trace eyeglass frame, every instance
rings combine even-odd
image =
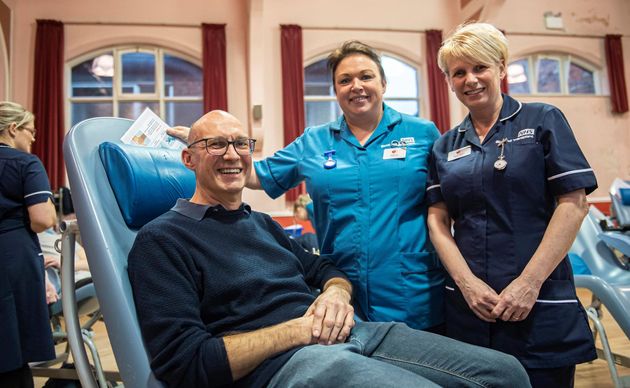
[[[34,127],[30,128],[25,126],[25,124],[22,126],[16,127],[19,129],[26,130],[31,133],[32,137],[34,138],[36,137],[37,129]]]
[[[240,156],[247,156],[253,154],[255,147],[256,139],[250,138],[241,138],[231,141],[223,138],[227,143],[222,154],[211,153],[208,146],[208,140],[221,139],[221,137],[211,137],[209,138],[203,138],[195,141],[187,146],[189,148],[201,142],[205,142],[205,146],[203,147],[209,155],[222,157],[226,154],[228,150],[230,145],[232,145],[236,153]],[[245,140],[248,142],[249,150],[248,154],[244,155],[239,152],[235,145],[236,141],[242,141]]]

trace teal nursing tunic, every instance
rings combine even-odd
[[[410,327],[420,329],[443,323],[443,291],[444,271],[429,240],[426,225],[427,208],[424,197],[428,168],[428,159],[433,143],[440,136],[435,125],[429,121],[399,113],[384,104],[384,113],[380,123],[367,142],[362,146],[350,131],[343,116],[331,123],[309,128],[293,142],[270,157],[255,163],[256,172],[263,188],[274,199],[304,180],[314,205],[314,225],[319,241],[321,255],[328,257],[347,274],[354,287],[354,303],[358,317],[371,321],[398,321],[407,323]]]

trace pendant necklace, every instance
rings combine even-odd
[[[502,140],[497,140],[496,143],[499,148],[500,146],[500,154],[497,160],[495,161],[494,166],[495,169],[500,171],[505,169],[507,165],[507,161],[505,160],[504,153],[505,145],[507,142],[507,138],[503,138]]]

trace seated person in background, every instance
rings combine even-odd
[[[294,203],[293,211],[294,217],[294,223],[297,224],[301,221],[309,221],[312,225],[313,213],[313,207],[312,200],[308,194],[301,194]],[[308,251],[314,253],[319,253],[319,245],[315,233],[309,232],[302,233],[298,236],[294,237],[295,241]]]
[[[49,304],[57,301],[59,297],[60,285],[55,283],[48,275],[48,269],[52,268],[59,273],[61,266],[61,253],[56,250],[55,245],[56,241],[62,239],[62,234],[56,226],[39,233],[38,237],[44,258],[44,266],[47,270],[46,275],[46,287],[47,301]],[[87,278],[91,276],[85,252],[81,245],[75,241],[75,250],[74,254],[75,266],[75,282]],[[64,216],[64,219],[75,219],[74,213]]]
[[[62,238],[62,234],[59,229],[59,221],[56,225],[42,232],[38,233],[38,237],[44,258],[44,265],[46,269],[46,297],[48,305],[55,302],[59,299],[60,286],[59,279],[59,272],[61,268],[61,254],[55,247],[56,242]],[[55,204],[56,214],[61,216],[61,221],[77,219],[76,218],[69,188],[60,187],[58,194],[55,194]],[[75,243],[74,261],[75,267],[75,283],[91,276],[89,270],[88,264],[85,252],[77,240]],[[57,272],[52,280],[48,273],[52,270]]]
[[[469,345],[427,332],[413,330],[401,323],[353,322],[352,291],[349,281],[329,260],[309,253],[296,245],[268,215],[254,211],[242,201],[242,191],[252,166],[251,156],[255,141],[248,138],[240,122],[226,112],[212,110],[192,126],[188,147],[182,151],[183,163],[196,174],[196,189],[191,200],[179,199],[174,208],[141,228],[129,255],[128,270],[141,329],[155,375],[170,386],[199,387],[232,385],[246,387],[331,386],[390,387],[452,386],[517,387],[529,386],[527,375],[514,357],[488,349]],[[310,285],[323,291],[316,297],[309,292]]]
[[[58,226],[55,226],[37,234],[44,257],[45,268],[53,267],[59,270],[61,267],[61,254],[55,247],[55,243],[62,238],[63,234],[59,230]],[[74,262],[75,264],[75,281],[90,277],[88,261],[83,247],[75,240]],[[73,213],[62,217],[66,220],[76,219],[76,217]]]

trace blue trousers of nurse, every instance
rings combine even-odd
[[[385,323],[359,322],[352,331],[350,339],[346,343],[326,346],[322,345],[313,345],[302,348],[275,374],[269,384],[269,388],[290,387],[433,387],[437,386],[454,387],[529,387],[529,379],[521,365],[514,357],[489,349],[467,344],[431,333],[414,330],[401,323]]]

